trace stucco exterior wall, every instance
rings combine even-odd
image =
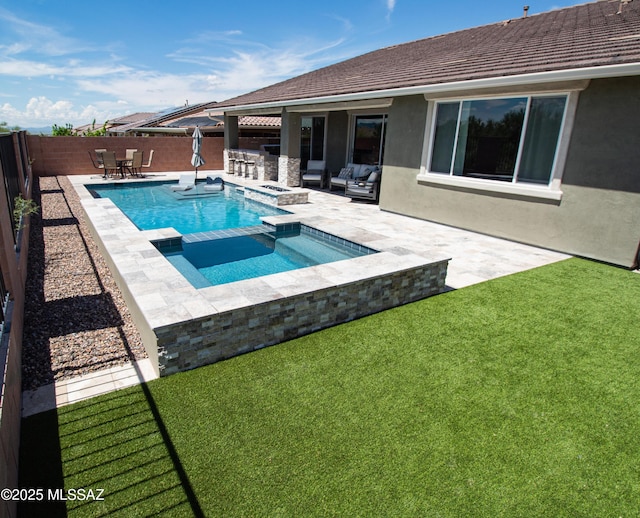
[[[349,116],[346,111],[328,112],[327,127],[326,153],[327,165],[328,172],[339,172],[346,162],[349,128]]]
[[[546,200],[453,187],[421,184],[415,179],[420,167],[424,139],[428,138],[426,124],[427,102],[421,95],[395,100],[390,110],[380,203],[382,209],[616,264],[630,268],[636,263],[640,236],[640,128],[640,77],[595,80],[580,94],[561,187],[563,194],[561,201]]]

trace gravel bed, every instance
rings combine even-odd
[[[87,227],[78,197],[67,178],[61,177],[34,178],[33,199],[40,208],[39,214],[31,217],[28,270],[26,284],[25,315],[22,358],[23,390],[32,390],[43,385],[142,359],[147,357],[140,337],[118,288]]]

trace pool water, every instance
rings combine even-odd
[[[218,285],[306,267],[348,259],[377,252],[371,249],[333,237],[331,240],[323,236],[310,233],[301,225],[302,231],[290,232],[280,235],[272,231],[204,241],[188,242],[183,241],[179,250],[161,250],[165,256],[182,274],[196,288]]]
[[[111,199],[140,230],[147,230],[171,227],[183,234],[234,228],[257,225],[261,223],[261,217],[290,213],[281,209],[250,200],[245,199],[242,189],[226,182],[224,191],[203,191],[203,184],[198,184],[195,189],[173,192],[169,186],[176,183],[152,182],[150,183],[115,184],[91,186],[90,190],[94,196]]]

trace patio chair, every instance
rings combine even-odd
[[[149,158],[147,163],[142,165],[141,167],[146,168],[150,168],[151,166],[152,161],[154,152],[153,148],[150,152]]]
[[[256,166],[257,156],[256,154],[249,152],[251,153],[244,153],[245,165],[245,172],[244,177],[253,179],[257,179],[257,170]]]
[[[135,149],[126,149],[125,156],[127,160],[132,160],[133,158],[133,153],[137,152],[139,150]]]
[[[234,175],[235,171],[235,166],[237,158],[236,159],[236,154],[235,150],[229,149],[228,152],[228,174]]]
[[[307,169],[302,175],[302,185],[304,188],[305,184],[319,184],[320,188],[324,188],[325,175],[326,165],[326,161],[322,160],[309,160],[307,164]]]
[[[246,168],[246,162],[244,152],[236,151],[234,175],[239,176],[243,176]]]
[[[115,152],[111,151],[107,151],[102,153],[103,164],[105,172],[105,177],[111,175],[120,174],[122,177],[122,171],[118,165],[116,157]]]
[[[184,173],[186,174],[181,174],[179,179],[178,184],[171,185],[171,189],[174,191],[184,191],[189,190],[195,187],[196,175],[195,173]]]
[[[105,148],[103,149],[95,149],[96,156],[97,158],[97,162],[100,164],[102,164],[102,153],[106,152],[108,150]]]
[[[131,165],[128,167],[131,175],[136,176],[141,176],[141,168],[143,164],[143,151],[135,151],[132,155]]]
[[[376,201],[378,200],[381,175],[380,171],[374,171],[366,179],[348,180],[346,186],[345,191],[345,195],[353,199],[360,199]]]
[[[97,169],[104,169],[104,168],[102,157],[100,152],[100,154],[96,154],[96,160],[94,160],[94,158],[90,151],[88,151],[93,167]]]
[[[208,175],[206,179],[206,182],[204,186],[204,191],[220,191],[224,190],[224,181],[221,177]]]

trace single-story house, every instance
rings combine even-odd
[[[640,0],[603,0],[504,21],[380,49],[217,104],[215,110],[225,112],[225,153],[238,147],[238,119],[242,116],[267,115],[282,117],[278,182],[296,186],[308,160],[325,160],[329,174],[335,174],[348,163],[381,165],[380,209],[630,267],[637,266],[640,230]]]

